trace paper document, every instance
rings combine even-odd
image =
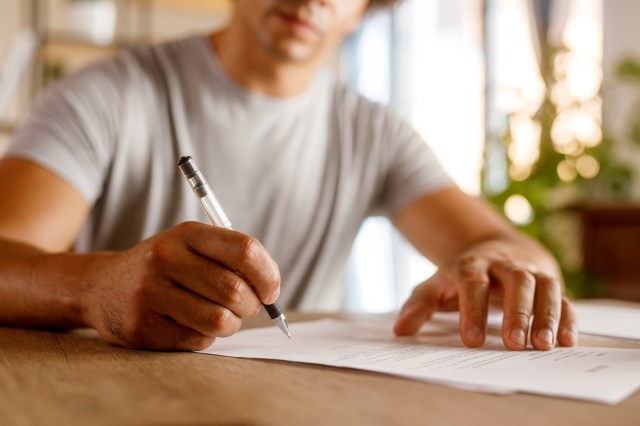
[[[594,336],[633,341],[640,341],[640,309],[607,305],[594,301],[593,303],[583,302],[575,302],[573,305],[575,309],[580,335],[585,336]],[[450,323],[459,323],[459,314],[456,310],[455,312],[436,312],[432,319],[439,321]],[[500,329],[502,324],[502,311],[495,310],[491,310],[488,319],[488,327],[494,329]]]
[[[610,337],[619,339],[640,341],[640,309],[624,307],[620,307],[585,304],[574,304],[576,312],[577,319],[581,334],[604,337]]]
[[[554,396],[582,399],[612,404],[618,403],[640,387],[640,350],[583,347],[573,348],[559,348],[546,352],[532,350],[519,352],[507,350],[497,336],[488,336],[486,345],[480,349],[470,349],[463,346],[457,333],[447,332],[425,332],[409,337],[395,337],[391,331],[393,322],[387,318],[383,321],[362,322],[326,320],[291,324],[292,340],[284,339],[277,327],[244,330],[231,337],[218,339],[211,347],[201,352],[205,353],[236,357],[283,360],[352,368],[390,374],[474,390],[498,393],[525,392]]]

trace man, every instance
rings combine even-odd
[[[106,341],[125,346],[178,350],[201,349],[239,330],[242,318],[258,313],[261,304],[279,301],[287,308],[334,308],[339,306],[339,275],[361,221],[370,214],[383,212],[422,253],[440,266],[437,274],[416,288],[399,315],[394,330],[398,335],[414,334],[435,310],[461,309],[461,338],[470,348],[483,345],[490,298],[501,300],[504,311],[503,340],[508,349],[525,349],[529,334],[532,347],[543,350],[576,343],[576,328],[571,306],[564,297],[558,266],[546,250],[515,231],[487,205],[459,191],[444,174],[425,143],[392,113],[339,86],[321,67],[329,53],[357,26],[367,9],[391,4],[395,1],[357,0],[236,0],[229,26],[208,38],[194,37],[168,44],[134,50],[75,75],[53,88],[38,103],[0,166],[0,323],[57,328],[94,327]],[[239,233],[190,221],[208,222],[174,164],[182,154],[194,156]]]

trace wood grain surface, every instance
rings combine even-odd
[[[0,425],[322,425],[545,425],[640,425],[640,391],[616,406],[525,394],[495,395],[467,391],[379,374],[352,370],[284,362],[238,359],[192,353],[170,353],[131,350],[112,346],[103,342],[92,329],[63,333],[6,328],[0,328]],[[580,343],[640,348],[640,345],[605,341]],[[314,319],[320,315],[289,314],[290,320]],[[248,327],[267,324],[263,317],[248,323]]]

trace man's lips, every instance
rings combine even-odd
[[[285,11],[281,10],[277,12],[278,16],[295,35],[303,37],[307,37],[316,36],[320,32],[312,20],[305,16],[305,14],[301,12]]]

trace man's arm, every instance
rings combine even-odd
[[[482,346],[485,338],[488,309],[491,299],[501,300],[504,315],[502,335],[505,346],[517,350],[525,349],[529,333],[529,321],[533,315],[530,333],[531,342],[536,349],[549,350],[557,343],[571,347],[577,343],[577,328],[572,307],[563,293],[564,287],[559,267],[551,254],[538,243],[520,233],[483,201],[465,194],[452,186],[414,202],[394,216],[395,225],[421,253],[435,262],[439,269],[433,277],[417,287],[401,311],[394,330],[399,335],[413,334],[437,310],[460,309],[460,321],[461,337],[466,345],[472,347]]]
[[[72,294],[82,295],[81,289],[65,288],[54,283],[54,270],[47,271],[36,265],[50,253],[68,251],[87,213],[88,206],[77,192],[48,171],[27,161],[9,158],[0,160],[0,323],[18,325],[59,328],[70,328],[82,325],[82,310],[79,298],[69,297]],[[70,273],[75,269],[65,264],[63,255],[59,267],[67,266]],[[50,273],[50,279],[42,275]]]
[[[89,206],[76,189],[54,174],[36,164],[20,159],[0,159],[0,297],[0,324],[53,328],[93,327],[109,342],[125,346],[183,350],[200,349],[210,345],[216,337],[230,335],[239,329],[241,318],[256,314],[262,303],[271,304],[278,298],[280,277],[277,266],[259,242],[241,233],[194,222],[181,224],[165,231],[124,252],[103,252],[76,254],[68,252],[89,212]]]

